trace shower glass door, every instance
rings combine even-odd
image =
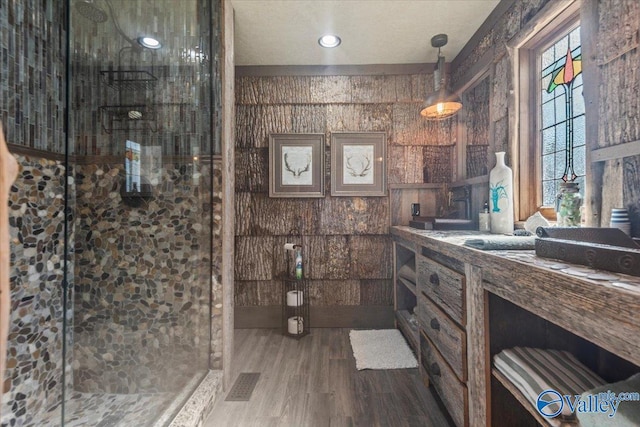
[[[220,364],[212,355],[220,353],[211,347],[212,268],[218,260],[214,256],[220,225],[214,218],[213,188],[220,175],[213,158],[219,144],[215,102],[217,85],[215,48],[218,32],[216,2],[201,0],[69,0],[70,14],[69,91],[69,137],[68,230],[64,425],[147,426],[167,424],[209,368]]]

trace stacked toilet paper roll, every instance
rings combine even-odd
[[[304,328],[303,317],[301,316],[295,316],[288,318],[288,333],[291,334],[295,335],[300,334],[303,332]]]
[[[303,303],[303,291],[299,290],[293,290],[295,291],[291,291],[287,292],[287,305],[293,307],[297,307],[302,305]]]

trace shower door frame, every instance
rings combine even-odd
[[[220,272],[214,271],[213,252],[214,239],[213,230],[213,214],[210,215],[209,231],[211,247],[209,251],[210,255],[208,293],[209,291],[208,354],[208,370],[212,365],[212,311],[214,274],[221,278],[223,311],[222,326],[222,366],[225,384],[229,381],[231,367],[225,361],[231,358],[233,342],[233,266],[234,190],[228,183],[233,183],[233,162],[234,158],[233,141],[234,125],[233,68],[233,21],[231,3],[227,0],[218,1],[222,6],[218,10],[221,29],[218,34],[219,47],[215,45],[214,28],[215,16],[214,6],[210,7],[209,28],[210,63],[207,71],[212,80],[216,76],[221,87],[219,93],[224,104],[218,112],[213,91],[215,82],[211,81],[208,86],[212,92],[209,98],[210,108],[209,148],[211,161],[210,190],[209,199],[213,202],[213,172],[214,162],[219,161],[222,166],[222,236],[222,262]],[[66,405],[71,391],[67,385],[66,371],[74,372],[68,364],[68,352],[73,350],[71,344],[75,339],[73,325],[69,325],[67,314],[73,301],[73,280],[75,271],[68,271],[75,265],[69,257],[74,255],[69,251],[73,244],[69,222],[70,178],[76,164],[72,139],[74,133],[71,115],[73,90],[72,43],[72,0],[67,0],[65,4],[66,10],[66,35],[65,106],[65,142],[64,163],[67,171],[64,194],[66,218],[64,222],[64,276],[62,285],[64,293],[63,302],[63,357],[61,419],[63,427],[66,420]],[[215,116],[222,116],[222,122],[215,131]],[[223,60],[219,63],[213,60],[219,51]],[[214,154],[216,146],[221,147],[220,153]],[[221,141],[214,141],[218,135]]]

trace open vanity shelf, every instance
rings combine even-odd
[[[543,425],[544,426],[549,425],[546,419],[540,415],[537,411],[535,411],[531,404],[521,392],[514,386],[512,382],[508,379],[501,373],[497,369],[493,368],[492,373],[493,378],[501,384],[520,404],[524,409],[526,409],[539,425]]]
[[[398,327],[402,332],[408,341],[410,346],[415,354],[418,350],[418,348],[419,340],[418,342],[419,333],[417,325],[414,318],[408,310],[397,310],[396,313],[396,320]]]
[[[416,282],[415,255],[414,248],[395,243],[394,246],[395,261],[394,278],[395,312],[396,324],[406,338],[416,356],[419,352],[418,347],[419,341],[416,317],[414,312],[417,304],[417,287]]]
[[[421,374],[426,384],[432,384],[456,426],[474,426],[549,425],[531,404],[504,375],[492,368],[493,356],[502,350],[519,346],[567,351],[608,383],[623,380],[640,371],[640,278],[619,274],[618,281],[593,279],[552,268],[555,261],[536,257],[534,251],[481,251],[463,245],[466,238],[479,236],[477,231],[435,231],[419,230],[404,226],[394,226],[390,229],[394,240],[395,267],[394,274],[397,325],[413,348],[419,360]],[[400,273],[400,268],[413,259],[416,272],[415,286]],[[416,330],[409,325],[414,316],[417,320],[417,341]],[[585,267],[568,264],[567,271]]]
[[[403,239],[396,238],[394,243],[395,253],[395,269],[396,323],[409,343],[420,362],[420,368],[425,384],[432,383],[457,426],[470,425],[468,420],[466,382],[467,377],[466,358],[466,337],[464,327],[466,316],[464,312],[464,265],[448,257]]]

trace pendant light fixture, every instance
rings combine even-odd
[[[445,58],[441,54],[441,48],[447,44],[449,37],[445,34],[439,34],[432,37],[431,44],[434,48],[438,48],[438,57],[434,73],[434,81],[435,91],[427,97],[425,105],[420,113],[424,117],[431,120],[440,120],[449,118],[455,115],[463,107],[460,98],[456,95],[449,92],[446,88],[446,81]]]

